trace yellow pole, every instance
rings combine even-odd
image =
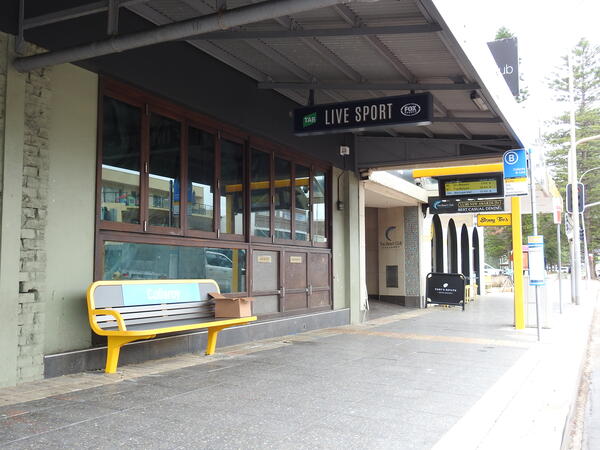
[[[233,249],[232,254],[232,292],[240,292],[240,282],[239,277],[240,273],[239,260],[239,249]]]
[[[525,329],[524,316],[524,294],[523,271],[522,239],[521,222],[521,200],[519,196],[511,198],[512,224],[513,257],[514,295],[514,316],[516,329]]]

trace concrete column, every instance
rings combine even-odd
[[[348,171],[345,175],[347,180],[347,208],[348,214],[346,247],[348,252],[347,265],[347,295],[350,303],[351,321],[352,324],[360,323],[362,319],[361,308],[361,297],[362,293],[360,280],[361,276],[360,264],[361,256],[360,222],[359,181],[358,177],[352,172]]]
[[[367,250],[366,246],[365,201],[365,190],[363,181],[359,181],[358,190],[359,199],[358,203],[359,223],[359,249],[360,253],[359,266],[359,276],[360,308],[361,313],[365,312],[368,301],[367,279],[366,270],[366,256]]]
[[[334,193],[332,201],[333,213],[333,233],[332,237],[334,274],[333,281],[333,303],[335,309],[350,308],[351,319],[352,323],[359,323],[361,319],[360,263],[359,202],[359,180],[353,172],[333,169],[333,181]],[[338,198],[338,176],[340,189],[339,198],[343,203],[343,210],[337,210],[336,205]]]
[[[17,381],[17,365],[18,337],[17,322],[19,301],[20,245],[23,173],[25,82],[25,75],[19,73],[7,62],[13,59],[14,38],[4,34],[4,39],[0,40],[0,70],[5,69],[4,84],[4,98],[0,98],[4,111],[3,125],[4,135],[0,148],[1,187],[0,234],[0,317],[2,322],[0,326],[0,353],[2,360],[0,367],[0,387],[14,385]]]

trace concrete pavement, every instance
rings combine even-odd
[[[417,311],[374,301],[365,324],[317,331],[220,349],[211,357],[188,355],[121,368],[120,373],[112,375],[93,373],[73,375],[0,390],[0,447],[5,448],[237,448],[391,448],[395,449],[560,448],[563,430],[576,389],[594,302],[590,300],[580,307],[566,305],[562,316],[556,318],[552,330],[543,330],[541,343],[537,343],[535,329],[515,331],[512,326],[512,294],[487,295],[467,305],[465,313],[458,308],[436,307]]]

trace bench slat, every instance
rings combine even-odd
[[[131,311],[135,312],[140,311],[149,311],[159,309],[176,309],[190,307],[198,307],[213,303],[213,301],[203,301],[199,302],[191,302],[169,303],[156,304],[137,306],[113,306],[102,308],[105,309],[113,309],[118,311],[122,313],[124,312]]]
[[[185,314],[160,318],[155,317],[135,319],[131,320],[125,322],[127,329],[129,329],[135,325],[150,323],[155,325],[151,328],[160,328],[165,327],[164,323],[174,321],[188,319],[193,319],[197,322],[203,322],[203,319],[210,319],[214,320],[214,317],[212,313],[200,314],[196,313],[194,314]],[[116,321],[112,320],[112,324],[108,321],[98,324],[102,329],[117,328]]]
[[[130,320],[140,318],[156,317],[159,319],[162,317],[176,316],[181,314],[200,313],[210,313],[214,310],[212,305],[203,305],[203,307],[172,309],[168,310],[156,309],[151,311],[135,312],[125,312],[114,309],[119,312],[126,323]],[[114,321],[114,317],[107,315],[99,315],[96,322],[100,323],[108,321]]]
[[[134,324],[128,327],[128,331],[153,330],[157,329],[161,329],[185,325],[189,325],[203,323],[207,321],[209,322],[215,319],[211,317],[207,317],[198,319],[198,318],[175,320],[166,321],[159,324],[155,322],[151,322],[145,323]],[[115,327],[104,328],[108,331],[113,330],[117,330],[118,328],[115,323]]]

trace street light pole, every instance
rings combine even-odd
[[[571,144],[569,156],[569,180],[571,184],[573,195],[571,195],[572,206],[573,234],[573,259],[571,263],[571,275],[574,279],[572,295],[572,300],[576,305],[580,305],[581,256],[579,229],[579,215],[577,181],[577,167],[575,117],[574,86],[574,82],[572,62],[572,55],[570,51],[568,57],[570,114],[570,138]]]

